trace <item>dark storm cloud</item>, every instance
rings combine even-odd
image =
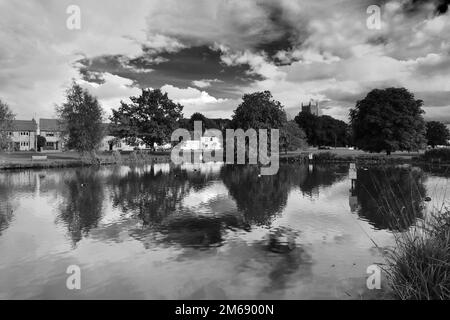
[[[255,44],[254,49],[257,51],[262,51],[271,59],[276,63],[281,63],[281,61],[276,58],[276,54],[280,51],[289,51],[299,44],[300,30],[298,30],[298,26],[293,24],[285,15],[285,10],[278,2],[262,2],[257,4],[266,12],[267,18],[270,23],[270,32],[268,37],[264,37],[264,33],[259,42]]]
[[[421,11],[425,5],[432,3],[434,7],[434,13],[438,15],[445,14],[448,10],[448,8],[450,4],[450,0],[411,0],[407,2],[406,2],[403,7],[405,11],[405,12],[413,14],[417,13]]]
[[[103,56],[79,61],[82,65],[80,72],[84,79],[88,81],[97,82],[102,80],[96,78],[99,73],[108,72],[132,80],[141,88],[149,87],[158,88],[168,84],[180,88],[193,87],[192,81],[207,79],[216,79],[220,81],[211,82],[210,87],[201,89],[218,98],[236,98],[242,94],[236,91],[236,87],[246,85],[250,82],[263,79],[258,76],[250,73],[250,66],[245,64],[230,66],[225,65],[221,60],[221,52],[206,46],[183,48],[177,52],[164,52],[155,57],[143,55],[133,59],[129,59],[123,56]]]

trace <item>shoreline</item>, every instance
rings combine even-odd
[[[86,167],[110,165],[114,165],[140,163],[165,163],[170,161],[170,155],[160,154],[141,154],[143,155],[122,154],[120,158],[115,158],[111,155],[100,155],[97,163],[79,159],[65,159],[63,158],[59,159],[37,160],[33,161],[30,159],[15,160],[11,159],[7,160],[0,160],[0,172],[5,171],[14,171],[36,169],[68,168],[81,167]]]
[[[142,163],[170,163],[171,159],[171,152],[152,151],[142,152],[128,152],[118,153],[104,152],[97,154],[97,158],[93,160],[72,151],[56,153],[19,152],[13,153],[0,153],[0,171],[60,168],[85,167],[104,165],[137,164]],[[422,166],[431,166],[446,167],[450,166],[450,161],[437,155],[427,155],[420,152],[402,152],[394,153],[388,156],[383,153],[364,153],[360,151],[351,151],[343,149],[336,149],[325,151],[311,149],[303,151],[297,151],[285,153],[281,151],[279,158],[279,163],[302,164],[348,164],[353,163],[363,165],[397,165],[406,164]],[[32,160],[32,156],[47,156],[46,160]]]

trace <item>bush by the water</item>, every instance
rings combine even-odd
[[[438,160],[442,162],[450,162],[450,148],[440,148],[436,149],[432,149],[425,152],[421,157],[422,160],[429,161]]]
[[[397,237],[397,248],[388,256],[388,277],[394,292],[400,299],[440,299],[445,300],[450,299],[450,212],[448,209],[431,218],[431,220],[407,233]]]

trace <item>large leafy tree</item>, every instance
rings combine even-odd
[[[299,127],[295,121],[288,121],[282,128],[280,134],[280,146],[285,152],[289,151],[293,151],[299,149],[303,149],[307,147],[306,136],[303,130]]]
[[[343,146],[350,144],[350,139],[348,125],[344,122],[327,115],[318,116],[305,112],[300,112],[295,118],[295,122],[305,131],[307,138],[309,144],[314,145]]]
[[[321,145],[320,136],[321,125],[320,122],[320,117],[310,113],[306,112],[300,112],[294,119],[298,126],[306,133],[307,140],[310,145]]]
[[[448,128],[443,123],[436,121],[431,121],[426,123],[426,138],[428,142],[428,145],[430,145],[434,148],[437,145],[445,145],[447,144],[449,139],[450,139],[450,132]]]
[[[10,141],[9,132],[10,127],[11,129],[12,121],[14,120],[15,116],[10,109],[8,105],[0,100],[0,151],[1,151],[7,148]]]
[[[213,120],[207,117],[200,113],[196,112],[189,118],[191,119],[181,119],[180,122],[180,127],[184,128],[188,130],[194,130],[194,122],[197,121],[201,121],[202,123],[202,128],[203,130],[210,129],[220,129],[220,126]]]
[[[182,114],[183,106],[174,102],[168,97],[167,93],[163,93],[160,89],[143,89],[140,96],[130,97],[131,103],[121,102],[121,106],[117,110],[113,110],[113,114],[111,120],[116,135],[124,139],[131,144],[137,144],[141,140],[152,148],[155,143],[160,144],[169,142],[172,132],[178,127]]]
[[[243,101],[234,112],[232,119],[232,125],[235,129],[239,128],[245,130],[252,128],[256,130],[259,129],[279,129],[283,127],[287,121],[285,112],[280,102],[273,99],[270,91],[264,91],[243,95]]]
[[[95,152],[98,148],[104,135],[104,129],[102,124],[103,114],[103,110],[97,99],[75,82],[73,82],[71,86],[66,92],[66,102],[56,108],[59,117],[62,125],[66,141],[66,145],[68,149],[73,149],[83,154],[90,154],[95,156]]]
[[[404,88],[389,88],[385,89],[375,89],[368,93],[365,98],[357,102],[356,107],[350,111],[350,116],[354,142],[357,147],[363,150],[371,152],[378,152],[385,151],[388,155],[397,150],[413,151],[422,148],[426,141],[425,136],[425,122],[422,116],[423,112],[422,108],[423,100],[414,100],[414,95]]]

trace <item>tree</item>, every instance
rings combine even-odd
[[[183,106],[169,99],[167,93],[162,93],[160,89],[150,90],[152,89],[143,89],[140,96],[130,97],[131,103],[121,102],[121,107],[117,110],[112,110],[113,114],[111,120],[114,126],[115,134],[124,139],[130,144],[135,145],[141,141],[153,148],[154,144],[161,144],[169,142],[173,131],[177,128],[182,115]]]
[[[13,119],[14,121],[15,116],[10,109],[8,105],[0,100],[0,151],[4,150],[8,147],[10,142],[11,142],[9,134],[9,129],[10,131],[12,124]]]
[[[73,82],[71,86],[66,92],[66,102],[56,108],[59,118],[63,125],[63,134],[67,140],[66,145],[68,149],[73,149],[83,154],[89,153],[92,157],[96,157],[95,152],[98,148],[104,135],[104,129],[102,122],[103,111],[97,99],[75,82]]]
[[[404,150],[409,151],[421,149],[426,141],[425,136],[425,122],[422,116],[423,112],[422,108],[423,100],[414,100],[414,95],[404,88],[389,88],[385,89],[375,89],[368,93],[365,98],[357,102],[356,107],[350,111],[350,116],[353,133],[354,142],[357,147],[363,150],[371,152],[378,152],[385,151],[388,155],[397,150]]]
[[[295,117],[295,121],[305,132],[307,137],[308,143],[313,145],[342,146],[348,145],[350,141],[348,125],[344,122],[327,115],[318,116],[305,112],[301,112]]]
[[[320,139],[320,135],[319,133],[321,125],[320,124],[320,117],[310,113],[306,112],[300,112],[295,118],[294,120],[298,125],[305,133],[307,138],[307,142],[311,145],[321,145]]]
[[[232,119],[232,125],[235,129],[239,128],[245,130],[252,128],[256,130],[259,129],[278,129],[283,127],[287,121],[285,112],[280,102],[273,99],[270,91],[266,91],[262,92],[257,92],[250,94],[245,94],[243,97],[243,101],[234,112]]]
[[[192,131],[194,130],[194,122],[197,121],[201,121],[202,123],[202,128],[204,132],[207,129],[220,129],[219,125],[213,120],[206,117],[202,114],[197,112],[190,117],[190,119],[180,119],[179,124],[179,126],[185,129]]]
[[[37,147],[38,151],[41,151],[46,145],[46,138],[40,135],[38,135],[37,138]]]
[[[283,150],[287,153],[287,151],[293,151],[299,149],[303,149],[307,147],[306,136],[303,130],[299,127],[295,121],[288,121],[281,130],[280,137],[280,145]]]
[[[448,141],[450,138],[450,132],[448,128],[443,123],[436,121],[431,121],[426,123],[426,138],[428,142],[428,145],[430,145],[434,148],[437,145],[447,145]]]
[[[219,129],[219,126],[212,120],[206,117],[202,114],[197,112],[198,113],[195,113],[191,116],[190,121],[193,127],[195,121],[202,121],[203,127],[205,129]]]

